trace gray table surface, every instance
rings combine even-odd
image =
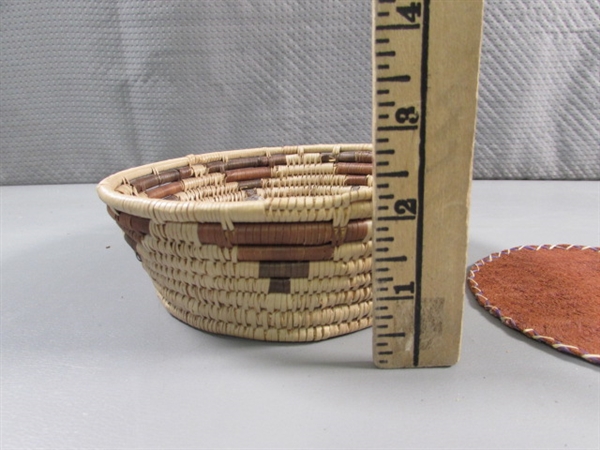
[[[591,364],[557,352],[501,325],[466,295],[461,362],[451,368],[378,370],[371,365],[371,330],[314,344],[271,344],[211,335],[192,329],[168,315],[155,296],[152,285],[99,200],[92,185],[1,187],[1,366],[2,376],[1,445],[3,449],[30,448],[182,449],[201,448],[516,448],[600,448],[600,370]],[[600,182],[499,181],[475,181],[473,187],[468,264],[499,250],[525,244],[564,243],[600,245]]]

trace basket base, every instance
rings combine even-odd
[[[286,329],[258,327],[252,327],[220,321],[197,315],[177,307],[170,302],[157,290],[157,294],[162,304],[172,316],[185,323],[200,330],[215,334],[226,335],[255,340],[275,342],[310,342],[319,341],[355,332],[369,327],[373,323],[370,315],[366,317],[344,322],[343,323]]]

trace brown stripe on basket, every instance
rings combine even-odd
[[[141,242],[145,235],[148,234],[149,226],[149,220],[141,218],[113,210],[112,208],[108,207],[107,209],[111,218],[113,218],[124,233],[124,239],[135,252],[138,257],[136,245]]]
[[[257,168],[248,168],[231,170],[225,172],[226,178],[226,182],[230,182],[252,180],[259,180],[263,178],[271,178],[271,167],[259,167]]]
[[[346,178],[345,184],[347,185],[358,186],[368,186],[369,184],[369,179],[367,176],[357,175],[348,175]]]
[[[345,229],[335,228],[331,222],[321,222],[275,223],[245,223],[237,224],[234,230],[225,231],[220,224],[207,223],[198,225],[197,235],[201,243],[208,244],[214,244],[224,247],[231,247],[235,245],[275,245],[279,244],[312,246],[330,243],[338,244],[339,243],[363,241],[369,234],[369,221],[350,221]]]
[[[259,271],[258,278],[308,278],[310,271],[310,262],[291,262],[279,261],[275,262],[263,261],[259,263]]]
[[[337,160],[339,162],[347,162],[368,163],[372,163],[373,159],[373,155],[372,152],[360,151],[355,152],[343,152],[338,155]]]
[[[188,166],[179,168],[171,169],[160,172],[157,174],[153,173],[135,178],[129,181],[129,184],[135,188],[138,192],[142,192],[148,189],[159,185],[181,180],[182,179],[193,177],[193,169]]]
[[[286,165],[286,154],[275,154],[277,155],[236,158],[226,161],[214,161],[206,164],[209,173],[220,172],[224,172],[232,170],[248,168],[265,167],[272,167],[278,165]]]
[[[334,247],[330,245],[324,245],[320,246],[241,246],[237,247],[237,256],[239,261],[320,261],[332,259],[334,255]]]
[[[366,163],[351,163],[341,162],[336,164],[336,173],[340,174],[357,175],[372,175],[372,164]]]
[[[125,213],[121,212],[115,214],[109,207],[109,213],[116,222],[122,228],[133,231],[143,234],[149,234],[150,220],[148,219],[142,218]]]
[[[272,278],[270,280],[269,289],[268,293],[280,293],[289,294],[291,291],[291,283],[289,278]]]
[[[169,183],[160,185],[155,187],[149,188],[146,191],[147,196],[150,198],[164,198],[183,191],[185,186],[181,181],[176,181]]]
[[[262,156],[235,158],[227,161],[213,161],[206,164],[209,173],[220,172],[249,168],[266,167],[270,167],[283,165],[287,165],[287,154],[276,154],[269,156]],[[330,153],[319,154],[321,163],[333,162],[356,163],[372,163],[373,159],[372,152],[362,151],[351,151],[347,152],[343,152],[337,155]]]
[[[238,183],[238,187],[240,190],[244,190],[261,188],[263,184],[261,179],[257,179],[253,180],[249,180],[239,181]]]

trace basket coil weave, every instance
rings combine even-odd
[[[194,155],[122,171],[103,180],[98,186],[98,193],[152,279],[160,299],[170,314],[192,326],[209,332],[270,341],[316,341],[360,330],[371,325],[372,147],[368,144],[264,148]]]

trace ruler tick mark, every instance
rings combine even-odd
[[[379,184],[378,183],[377,188],[381,189],[385,189],[389,188],[389,184],[385,183],[383,184]]]
[[[376,151],[376,155],[393,155],[395,154],[395,150],[393,149],[387,149],[383,150],[378,150]]]
[[[389,165],[389,161],[378,161],[376,164],[376,166],[387,166]]]
[[[377,128],[378,131],[399,131],[416,130],[418,129],[418,125],[401,125],[397,126],[382,126]]]
[[[380,95],[385,95],[389,94],[390,91],[386,89],[384,90],[377,90],[377,94]]]
[[[387,64],[381,64],[383,65],[378,65],[377,68],[381,70],[386,70],[390,68],[391,67]]]
[[[376,176],[381,178],[384,177],[403,178],[408,177],[409,173],[408,171],[398,171],[396,172],[377,172]]]
[[[378,334],[378,337],[405,337],[405,333],[403,332],[398,332],[396,333],[392,333]]]
[[[388,51],[376,52],[376,57],[394,57],[396,56],[396,52],[392,50],[393,51]]]
[[[383,195],[379,195],[378,198],[381,199],[394,199],[395,195],[393,194],[385,194]],[[377,230],[378,231],[380,231],[379,227]],[[385,229],[388,230],[388,228]]]
[[[378,118],[382,119],[386,119],[390,117],[389,116],[388,114],[381,114],[383,115],[379,115]]]
[[[381,216],[377,217],[378,220],[391,221],[410,220],[414,220],[417,218],[414,216]]]
[[[377,82],[408,82],[412,81],[410,75],[396,75],[398,76],[383,77],[379,77],[377,78]]]
[[[386,44],[390,42],[391,41],[387,38],[382,38],[380,39],[376,39],[376,44]]]
[[[405,262],[407,261],[407,257],[405,256],[397,256],[395,257],[391,257],[377,258],[376,261],[379,262]]]
[[[386,297],[382,297],[378,299],[380,300],[385,301],[399,301],[410,300],[414,300],[415,297],[413,296],[390,296]]]
[[[377,281],[379,282],[383,282],[381,283],[385,282],[394,281],[393,277],[385,277],[383,278],[378,278]]]
[[[395,106],[395,102],[391,101],[387,102],[382,102],[378,103],[378,106],[383,107],[391,107]]]
[[[414,29],[418,29],[420,28],[420,24],[391,24],[389,25],[380,25],[376,26],[376,30],[380,31],[385,30],[401,30]]]

